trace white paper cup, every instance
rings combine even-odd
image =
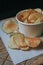
[[[18,21],[19,31],[19,32],[24,34],[25,36],[29,37],[33,37],[40,36],[42,34],[43,28],[43,23],[39,22],[41,23],[37,23],[33,24],[32,23],[28,24],[24,23],[21,21],[19,21],[18,16],[21,12],[26,11],[24,10],[19,12],[18,12],[16,16],[16,20]]]

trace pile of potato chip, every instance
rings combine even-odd
[[[20,21],[28,24],[31,23],[39,23],[43,21],[43,17],[42,10],[39,8],[35,8],[37,9],[28,9],[22,12],[18,15],[18,20],[20,20]]]

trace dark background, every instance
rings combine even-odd
[[[29,8],[39,8],[43,9],[43,0],[0,0],[0,20],[6,18],[12,17],[15,16],[18,11]]]

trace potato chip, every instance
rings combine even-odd
[[[16,43],[17,42],[13,41],[13,35],[9,40],[9,47],[13,49],[19,49],[19,48]]]
[[[38,8],[34,9],[34,10],[40,13],[42,13],[42,10],[39,8]]]
[[[9,20],[5,22],[3,26],[3,28],[2,28],[5,33],[10,33],[16,31],[18,27],[17,23],[11,20]]]

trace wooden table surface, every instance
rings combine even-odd
[[[0,65],[14,65],[6,49],[0,37]],[[43,54],[40,55],[29,60],[27,60],[16,65],[43,65]]]

